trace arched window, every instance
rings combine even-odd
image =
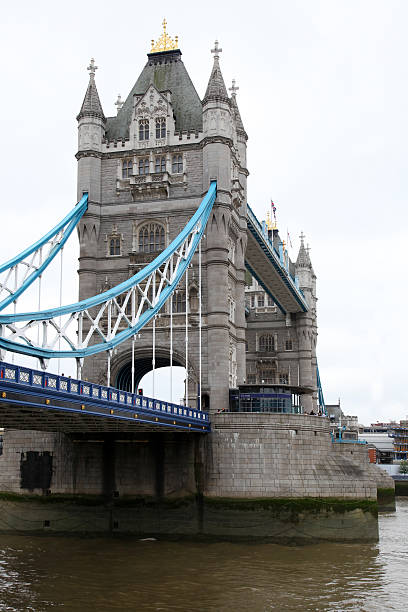
[[[186,309],[186,295],[184,290],[177,290],[173,295],[173,312],[176,313],[185,313]]]
[[[109,243],[109,254],[113,256],[114,255],[120,255],[120,237],[111,237]]]
[[[147,119],[142,119],[144,120],[139,120],[139,140],[149,140],[149,120]]]
[[[166,170],[166,158],[164,157],[156,157],[155,162],[155,171],[156,173],[165,172]]]
[[[174,155],[172,159],[172,172],[175,173],[182,173],[183,171],[183,156],[181,155]]]
[[[285,350],[288,351],[292,351],[293,349],[293,343],[291,338],[287,338],[285,342]]]
[[[122,178],[124,179],[129,178],[132,176],[133,170],[133,162],[132,160],[128,160],[124,159],[122,163]]]
[[[139,230],[139,252],[150,253],[161,251],[165,248],[165,232],[163,226],[155,223],[151,223],[142,226]]]
[[[274,336],[270,334],[264,334],[266,335],[262,335],[259,339],[259,351],[262,352],[273,352],[275,349]]]
[[[198,292],[197,288],[193,286],[193,287],[190,288],[189,293],[189,303],[190,311],[193,312],[198,312],[199,308],[199,299]]]
[[[149,159],[147,158],[143,159],[139,159],[139,175],[141,175],[145,174],[145,175],[149,174]]]
[[[161,117],[156,119],[156,139],[162,139],[166,137],[166,121],[165,117]]]

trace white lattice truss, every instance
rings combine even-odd
[[[35,320],[17,321],[0,324],[0,336],[4,344],[12,343],[19,346],[14,346],[13,350],[45,358],[49,357],[82,357],[112,348],[118,343],[132,336],[156,314],[177,286],[194,252],[196,240],[201,228],[200,222],[176,250],[158,267],[154,269],[136,284],[125,291],[112,296],[98,305],[59,314],[56,309],[57,316]]]

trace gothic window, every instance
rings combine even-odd
[[[181,155],[174,155],[172,159],[172,172],[175,173],[182,173],[183,171],[183,156]]]
[[[257,303],[258,307],[264,307],[264,296],[265,295],[261,294],[257,296],[259,297],[258,298]]]
[[[280,373],[279,376],[279,383],[282,384],[289,384],[289,377],[287,373]]]
[[[142,119],[144,120],[139,120],[139,139],[140,141],[145,140],[149,140],[149,120],[147,119]]]
[[[139,159],[139,175],[141,175],[145,174],[145,175],[149,174],[149,159],[147,158],[143,159]]]
[[[132,160],[124,160],[122,163],[122,177],[123,179],[130,178],[132,175],[133,168],[133,164]]]
[[[259,351],[262,352],[272,352],[276,349],[275,348],[274,336],[270,334],[265,334],[259,337]]]
[[[165,232],[163,226],[155,223],[150,223],[142,226],[139,230],[139,252],[150,253],[161,251],[165,248]]]
[[[255,308],[255,297],[256,296],[252,295],[251,294],[250,301],[251,308]]]
[[[272,366],[265,366],[260,369],[260,376],[261,384],[276,384],[276,369]]]
[[[173,296],[173,312],[176,313],[185,313],[186,309],[186,295],[184,290],[177,290]]]
[[[120,255],[120,237],[111,237],[109,243],[109,253],[111,256]]]
[[[285,350],[288,351],[292,351],[293,349],[293,343],[291,338],[287,338],[285,342]]]
[[[270,307],[274,306],[274,303],[272,298],[268,295],[268,306]]]
[[[161,118],[157,118],[155,123],[156,125],[156,139],[162,139],[166,137],[166,119],[163,117],[159,117]]]
[[[190,311],[193,312],[198,312],[199,308],[199,301],[198,292],[197,288],[193,286],[193,287],[190,288],[189,295],[189,301]]]
[[[164,157],[156,157],[155,162],[155,171],[156,173],[165,172],[166,170],[166,158]]]

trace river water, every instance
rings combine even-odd
[[[128,538],[92,538],[10,535],[0,536],[0,611],[41,611],[55,610],[87,612],[130,611],[246,611],[261,612],[270,610],[311,611],[362,611],[407,610],[408,603],[408,498],[399,498],[397,502],[397,513],[380,514],[380,542],[375,544],[340,544],[327,543],[297,547],[262,544],[144,541]]]

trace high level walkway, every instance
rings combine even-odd
[[[265,234],[261,225],[249,205],[247,205],[247,235],[248,239],[245,258],[246,267],[277,305],[283,313],[308,312],[308,305],[295,279],[291,274],[283,253],[277,252],[271,242]]]

